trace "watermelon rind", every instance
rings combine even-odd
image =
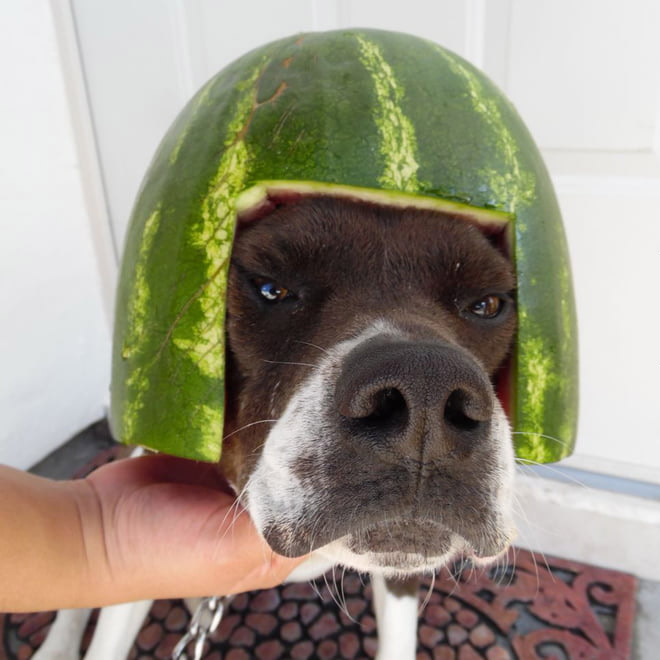
[[[335,195],[389,205],[435,208],[486,228],[506,230],[517,277],[518,330],[505,393],[517,456],[526,461],[548,463],[572,453],[577,419],[577,335],[569,258],[560,212],[550,178],[535,143],[512,105],[484,75],[460,57],[434,43],[405,34],[366,28],[290,36],[250,51],[209,80],[181,112],[159,146],[139,192],[128,229],[118,291],[113,356],[111,423],[114,435],[122,441],[189,458],[215,462],[220,457],[224,423],[225,383],[225,298],[229,263],[238,217],[247,215],[268,196],[286,192]]]

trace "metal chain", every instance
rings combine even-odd
[[[185,650],[189,643],[194,640],[193,660],[201,660],[205,642],[208,636],[216,630],[223,616],[225,607],[231,602],[232,596],[222,598],[215,596],[202,599],[192,616],[188,628],[173,650],[171,658],[175,660],[188,660]]]

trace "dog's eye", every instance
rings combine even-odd
[[[499,315],[504,306],[505,302],[501,297],[493,294],[486,296],[475,302],[469,305],[468,310],[471,314],[483,319],[492,319]]]
[[[289,290],[273,281],[262,278],[256,278],[254,283],[261,296],[266,300],[270,302],[279,302],[290,296]]]

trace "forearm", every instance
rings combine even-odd
[[[102,606],[147,598],[201,595],[199,582],[208,584],[208,575],[200,574],[199,557],[185,557],[186,545],[182,542],[183,530],[172,531],[172,524],[160,524],[161,507],[158,495],[150,502],[153,496],[174,487],[168,483],[125,487],[125,497],[100,498],[91,480],[54,481],[0,465],[0,612],[40,611],[53,609]],[[171,499],[180,503],[182,524],[186,519],[186,509],[197,501],[209,501],[211,512],[216,492],[191,487]],[[118,513],[123,505],[121,500],[140,502],[133,515]]]
[[[180,579],[199,562],[178,562],[170,557],[172,547],[180,552],[179,538],[168,539],[168,525],[159,525],[159,507],[156,501],[149,517],[153,522],[153,530],[146,530],[146,515],[115,515],[122,505],[118,500],[103,503],[91,480],[54,481],[0,465],[0,612],[40,611],[53,609],[102,606],[139,599],[188,595],[187,589],[196,587]],[[172,488],[166,484],[155,484],[151,487],[126,487],[126,499],[155,491]],[[208,497],[214,494],[203,489],[199,494]],[[137,536],[142,538],[131,548],[131,540]],[[194,576],[198,582],[206,576]],[[180,570],[171,570],[178,565]]]
[[[78,606],[84,599],[84,593],[90,582],[108,579],[103,573],[103,562],[93,561],[101,550],[98,541],[86,544],[81,522],[79,502],[86,497],[76,494],[82,483],[52,481],[0,465],[0,611],[29,611]],[[92,568],[100,574],[91,576]]]

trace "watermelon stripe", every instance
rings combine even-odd
[[[207,102],[211,89],[216,81],[215,78],[211,78],[203,87],[195,98],[191,110],[191,115],[186,125],[178,137],[169,157],[169,161],[170,165],[174,165],[178,158],[182,146],[187,138],[189,131],[195,120],[200,107]]]
[[[461,79],[474,111],[485,123],[495,151],[500,155],[496,167],[479,168],[478,174],[488,185],[501,207],[515,215],[515,256],[517,273],[526,275],[518,279],[518,296],[519,308],[516,353],[515,357],[518,388],[513,423],[514,432],[524,434],[516,437],[519,448],[524,445],[523,455],[531,461],[550,462],[566,454],[574,436],[575,410],[563,410],[561,426],[549,421],[557,418],[557,398],[567,401],[575,401],[575,392],[563,392],[564,387],[574,387],[574,379],[565,375],[567,363],[557,359],[557,335],[548,335],[548,327],[540,324],[528,314],[529,300],[543,300],[544,294],[536,289],[550,286],[536,276],[538,264],[530,261],[530,244],[524,237],[530,219],[536,221],[540,196],[537,183],[542,175],[529,159],[530,153],[521,154],[521,141],[515,137],[511,129],[510,114],[515,112],[508,102],[490,86],[481,74],[455,54],[436,46],[436,50],[448,64],[450,70]],[[558,321],[563,329],[560,356],[570,356],[575,341],[573,331],[574,324],[570,273],[564,261],[556,274],[558,296],[557,307],[561,317]],[[560,436],[553,442],[539,430],[550,427]]]
[[[230,257],[236,211],[236,197],[244,187],[249,157],[243,137],[256,104],[256,82],[263,69],[263,64],[259,64],[243,84],[246,91],[240,99],[230,123],[224,151],[209,191],[202,204],[200,221],[191,228],[188,239],[193,247],[202,248],[205,253],[207,279],[197,297],[197,302],[203,313],[191,329],[188,325],[179,322],[174,330],[172,338],[173,343],[197,364],[203,375],[221,379],[224,369],[224,301],[227,284],[227,270]]]
[[[160,208],[157,208],[148,218],[145,223],[135,271],[135,283],[127,305],[128,323],[128,329],[122,348],[122,355],[124,359],[132,358],[144,352],[148,345],[147,323],[149,314],[149,304],[151,297],[150,288],[147,279],[147,262],[160,222]],[[144,405],[144,397],[149,389],[149,380],[146,374],[147,369],[146,365],[140,365],[130,375],[126,383],[133,396],[127,402],[123,412],[123,424],[128,442],[133,442],[136,434],[139,414]]]
[[[381,153],[385,159],[385,170],[378,181],[384,188],[408,192],[417,192],[420,186],[417,176],[419,167],[417,153],[417,141],[413,124],[401,109],[401,102],[405,94],[403,87],[396,79],[390,65],[386,62],[378,45],[358,34],[354,35],[360,46],[360,60],[371,75],[373,81],[378,104],[373,116],[381,137]]]
[[[560,355],[567,356],[576,352],[577,340],[573,305],[572,284],[571,272],[568,263],[562,263],[559,269],[557,280],[560,293],[559,315],[561,328],[560,347]],[[566,401],[564,413],[557,431],[560,444],[559,450],[565,452],[566,447],[569,447],[575,432],[575,425],[577,418],[576,391],[576,381],[566,377],[565,358],[564,362],[555,368],[556,377],[555,382],[563,400]],[[536,428],[545,428],[548,424],[544,424]]]
[[[561,355],[570,356],[577,363],[577,342],[574,304],[572,286],[572,278],[569,263],[565,262],[560,267],[559,271],[560,309],[562,333],[561,338]],[[561,397],[565,404],[564,414],[559,424],[559,435],[563,444],[561,448],[562,456],[566,453],[575,435],[578,412],[577,407],[577,379],[568,377],[564,366],[564,376],[560,381]],[[564,363],[570,362],[564,357]]]
[[[531,336],[524,340],[520,349],[520,354],[525,364],[526,382],[526,421],[533,430],[543,428],[543,421],[545,406],[546,391],[555,384],[555,365],[540,336]],[[520,433],[519,428],[514,429]],[[526,320],[522,320],[523,326]]]
[[[453,53],[436,46],[437,51],[447,63],[451,71],[463,80],[475,112],[482,118],[494,135],[497,148],[500,152],[508,171],[490,168],[484,168],[480,173],[507,212],[516,213],[519,204],[530,204],[536,197],[536,180],[533,174],[522,168],[519,157],[519,147],[501,113],[497,100],[485,88],[482,82],[482,76],[467,66],[463,60]],[[519,232],[525,229],[518,227]]]
[[[221,159],[200,207],[199,220],[190,229],[187,240],[191,248],[203,251],[207,278],[190,302],[194,302],[201,314],[193,315],[191,320],[184,319],[190,311],[187,302],[168,333],[166,341],[170,338],[175,347],[196,365],[202,376],[221,380],[224,374],[225,352],[224,317],[228,270],[236,218],[236,197],[245,186],[249,156],[244,137],[257,104],[257,82],[265,67],[262,61],[239,86],[243,93],[238,100],[229,124]],[[197,452],[203,460],[216,460],[218,442],[223,433],[224,409],[203,403],[192,405],[192,414],[200,431]]]
[[[127,305],[128,327],[122,348],[122,358],[129,358],[142,351],[146,337],[146,322],[149,314],[148,305],[150,297],[150,291],[147,279],[147,260],[152,247],[155,236],[158,230],[160,219],[160,206],[149,217],[145,223],[140,244],[137,263],[135,268],[134,285]]]

